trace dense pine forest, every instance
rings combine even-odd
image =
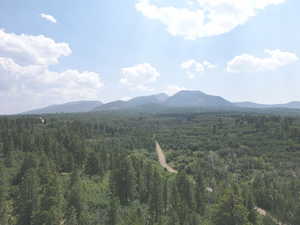
[[[300,117],[293,116],[266,115],[251,113],[220,113],[185,113],[150,115],[145,114],[127,115],[103,113],[63,114],[40,116],[20,116],[0,117],[0,225],[273,225],[277,224],[300,225]],[[155,141],[159,142],[166,155],[169,165],[176,169],[179,173],[171,173],[160,166],[155,150]]]

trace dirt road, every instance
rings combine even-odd
[[[157,153],[160,164],[160,165],[166,169],[167,169],[168,172],[173,173],[178,173],[177,171],[167,164],[165,155],[160,146],[158,142],[156,141],[155,140],[156,149],[156,153]]]
[[[256,208],[257,213],[263,216],[267,216],[267,215],[272,219],[275,224],[280,225],[286,225],[284,224],[273,217],[268,213],[267,212],[266,210],[256,207],[255,210]]]

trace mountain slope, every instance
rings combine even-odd
[[[71,102],[63,104],[57,105],[51,105],[44,108],[34,110],[22,113],[25,114],[43,114],[62,113],[73,113],[88,112],[101,105],[102,105],[102,103],[98,101],[79,101],[75,102]]]
[[[156,112],[168,110],[171,111],[172,109],[179,108],[215,108],[221,109],[226,108],[230,108],[235,107],[235,105],[221,97],[217,96],[208,95],[202,92],[198,91],[181,91],[176,94],[170,97],[165,94],[160,94],[148,96],[137,97],[132,99],[128,101],[117,101],[108,103],[98,107],[92,111],[105,111],[128,110],[134,110],[146,112]]]
[[[300,109],[300,102],[294,101],[295,102],[291,102],[284,104],[269,104],[271,105],[265,104],[261,104],[250,102],[241,102],[233,103],[237,106],[243,108],[257,108],[261,109],[274,108],[281,108],[296,109]]]
[[[167,95],[163,93],[160,94],[148,96],[137,97],[132,99],[127,102],[130,106],[136,106],[148,104],[159,104],[164,102],[168,99],[168,95]]]
[[[291,102],[284,104],[279,104],[273,106],[277,107],[280,107],[294,109],[300,109],[300,102],[294,101],[295,102]]]
[[[285,104],[277,104],[271,105],[263,104],[259,104],[251,102],[242,102],[232,103],[221,97],[206,94],[200,91],[192,91],[184,90],[186,91],[181,91],[170,97],[165,94],[158,94],[154,95],[137,97],[127,101],[123,101],[119,100],[103,104],[97,101],[82,101],[74,102],[58,105],[53,105],[40,109],[25,112],[24,114],[40,114],[63,113],[97,112],[108,111],[124,111],[144,112],[157,113],[161,112],[190,111],[197,110],[195,111],[220,110],[257,110],[275,110],[300,109],[300,102],[292,102]]]
[[[179,92],[173,96],[167,99],[165,103],[167,106],[178,107],[197,107],[210,108],[231,107],[235,107],[233,106],[235,105],[221,97],[217,96],[208,95],[200,91],[181,91]]]
[[[233,103],[238,107],[245,108],[267,108],[271,107],[271,105],[261,104],[250,102],[235,102],[237,103]]]
[[[116,101],[105,104],[102,105],[94,109],[93,111],[105,111],[116,110],[133,109],[139,107],[150,105],[154,105],[163,103],[168,97],[166,94],[156,94],[158,95],[145,96],[137,97],[132,99],[128,101]]]

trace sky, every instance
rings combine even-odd
[[[119,99],[125,100],[133,97],[154,94],[163,92],[171,95],[181,90],[200,90],[208,94],[221,96],[232,102],[249,101],[266,104],[283,103],[291,101],[300,101],[300,43],[299,14],[300,2],[296,0],[117,0],[91,0],[87,1],[61,0],[42,1],[32,0],[0,0],[0,114],[13,114],[50,105],[81,100],[96,100],[107,102]]]

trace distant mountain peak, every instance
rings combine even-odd
[[[230,102],[226,100],[221,97],[217,96],[208,95],[203,92],[195,90],[183,90],[168,98],[166,102],[167,106],[180,107],[199,107],[208,108],[215,107],[213,108],[220,107],[230,107],[234,105]]]
[[[172,96],[169,97],[180,96],[207,96],[207,94],[201,91],[195,90],[182,90],[176,93]]]

